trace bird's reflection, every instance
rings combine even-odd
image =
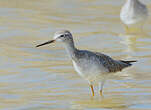
[[[80,99],[77,101],[72,102],[72,108],[81,109],[90,108],[97,109],[104,108],[119,109],[125,109],[132,105],[133,104],[129,101],[127,100],[129,99],[123,96],[119,96],[121,95],[116,96],[114,95],[115,96],[104,97],[102,98],[98,97],[98,99],[94,98],[86,99],[81,99],[80,101]]]
[[[126,52],[137,52],[144,51],[147,46],[151,45],[151,36],[146,33],[135,33],[127,34],[129,33],[125,34],[121,34],[118,36],[120,36],[122,40],[121,43],[122,43],[127,46]]]
[[[128,73],[131,78],[134,79],[141,80],[146,79],[150,79],[150,74],[148,74],[148,71],[150,71],[150,66],[149,68],[150,63],[149,63],[151,56],[151,50],[150,52],[151,44],[151,35],[150,35],[146,33],[138,33],[136,34],[121,34],[118,36],[122,39],[121,42],[124,46],[125,44],[123,51],[127,55],[127,59],[131,58],[135,59],[134,58],[139,62],[132,68],[134,69],[131,69],[129,73]]]

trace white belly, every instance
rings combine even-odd
[[[122,21],[122,22],[127,25],[134,25],[142,23],[143,24],[145,22],[146,18],[145,16],[135,17],[132,16],[128,14],[123,15],[122,13],[120,17]]]
[[[92,63],[92,64],[85,63],[84,60],[80,65],[78,64],[74,61],[72,61],[73,63],[73,65],[77,73],[82,77],[90,82],[92,82],[98,80],[97,78],[99,78],[103,75],[102,74],[107,72],[107,71],[102,65],[102,68],[99,64],[99,66],[95,64]]]

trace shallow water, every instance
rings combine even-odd
[[[51,110],[49,109],[57,110],[111,110],[109,109],[118,110],[147,110],[151,109],[151,73],[151,24],[151,19],[148,20],[144,27],[144,32],[137,34],[124,34],[124,28],[120,21],[119,16],[120,8],[125,0],[92,0],[94,1],[86,0],[0,0],[0,68],[0,110]],[[100,98],[98,94],[93,98],[92,97],[87,82],[78,76],[78,75],[74,70],[61,44],[57,43],[39,48],[35,48],[35,45],[51,39],[52,39],[54,31],[62,29],[69,29],[73,34],[77,47],[83,49],[88,49],[95,51],[106,53],[116,59],[139,60],[131,67],[126,69],[121,73],[124,77],[110,79],[106,83],[104,89],[104,97]],[[149,0],[143,0],[144,3],[150,5],[151,1]],[[97,93],[97,86],[96,91]]]

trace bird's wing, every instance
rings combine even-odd
[[[99,57],[100,61],[104,67],[108,69],[109,72],[116,72],[120,71],[125,68],[129,66],[131,66],[131,62],[130,61],[116,60],[115,60],[110,57],[106,55],[101,53],[95,52],[95,54]]]

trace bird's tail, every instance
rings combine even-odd
[[[131,66],[133,62],[138,62],[135,60],[129,61],[119,60],[124,63],[125,63],[129,66]]]

